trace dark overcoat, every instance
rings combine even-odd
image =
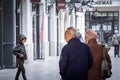
[[[69,44],[67,44],[63,47],[59,63],[60,73],[63,80],[87,80],[87,77],[88,71],[91,66],[93,62],[93,60],[90,49],[87,45],[83,43],[77,38],[75,38],[71,39],[68,43]]]

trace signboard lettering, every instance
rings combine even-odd
[[[97,1],[93,3],[96,5],[112,5],[112,1]]]

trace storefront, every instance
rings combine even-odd
[[[112,6],[116,3],[120,3],[119,1],[112,1],[108,0],[110,1],[99,1],[95,3],[97,5],[95,6],[93,11],[87,11],[85,15],[85,24],[86,28],[90,28],[96,31],[99,37],[99,42],[103,44],[108,44],[108,45],[112,44],[110,42],[113,34],[118,33],[119,33],[119,6]]]
[[[100,44],[101,43],[105,43],[109,44],[109,40],[111,40],[111,36],[115,33],[119,33],[119,12],[117,11],[100,11],[96,13],[99,15],[95,15],[94,16],[95,12],[86,12],[86,28],[90,28],[94,30],[98,33],[99,37]]]

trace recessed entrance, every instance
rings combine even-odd
[[[118,16],[119,12],[115,11],[107,11],[109,12],[105,11],[98,11],[96,12],[86,12],[86,28],[90,28],[96,31],[99,37],[99,43],[106,44],[110,45],[110,42],[113,34],[115,33],[119,33],[119,20],[118,22],[119,14]]]

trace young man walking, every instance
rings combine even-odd
[[[18,80],[20,74],[22,71],[22,76],[24,80],[27,80],[25,73],[24,62],[25,59],[26,61],[27,57],[26,50],[24,44],[25,43],[27,38],[23,35],[21,34],[20,33],[19,42],[13,50],[13,52],[16,57],[17,61],[17,65],[18,69],[16,75],[15,80]]]

